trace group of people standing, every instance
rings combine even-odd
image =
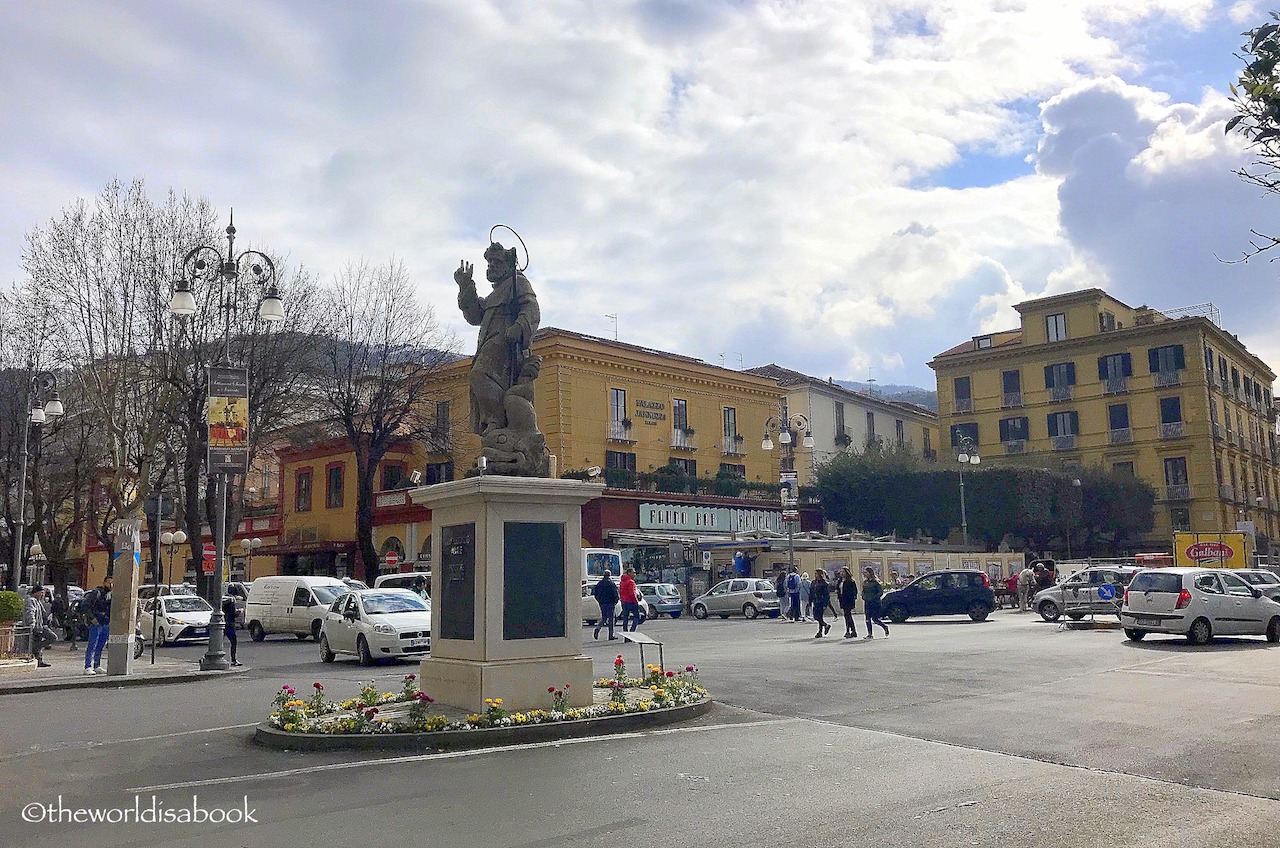
[[[101,665],[102,655],[107,642],[111,611],[112,578],[108,575],[101,586],[86,593],[78,603],[78,611],[85,619],[88,626],[88,635],[84,664],[84,675],[105,674]],[[30,650],[39,667],[51,667],[44,658],[44,651],[57,640],[56,633],[51,625],[54,621],[51,606],[46,606],[45,599],[47,588],[40,584],[35,584],[30,588],[24,603],[22,624],[30,630]],[[76,624],[73,620],[69,627],[71,650],[75,650],[75,634]],[[68,606],[62,614],[64,627],[73,614]]]
[[[859,584],[848,567],[842,567],[832,584],[823,568],[818,568],[812,580],[793,565],[789,572],[779,573],[775,581],[775,590],[779,600],[780,621],[815,621],[819,628],[814,638],[822,638],[830,632],[832,626],[824,620],[826,611],[836,614],[832,601],[833,593],[840,604],[846,624],[845,638],[858,638],[854,616],[859,594]],[[874,626],[880,626],[886,638],[890,630],[882,618],[880,602],[884,589],[874,569],[866,568],[861,589],[867,633],[864,640],[874,639]]]

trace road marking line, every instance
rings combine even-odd
[[[276,771],[129,788],[124,792],[131,793],[160,792],[170,790],[285,778],[322,772],[463,758],[475,756],[596,742],[644,738],[652,736],[799,722],[805,720],[796,718],[780,718],[748,722],[731,722],[719,724],[672,728],[508,745],[462,751],[430,753],[310,766]]]
[[[64,743],[55,746],[39,747],[29,750],[0,756],[0,762],[40,754],[56,753],[67,750],[74,750],[90,749],[193,735],[257,727],[258,722],[191,730],[126,739]]]

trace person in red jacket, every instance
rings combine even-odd
[[[619,592],[622,608],[622,628],[624,632],[637,630],[642,617],[636,583],[634,577],[634,569],[628,565],[624,571],[619,584]]]

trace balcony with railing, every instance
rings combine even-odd
[[[1217,373],[1210,371],[1208,377],[1208,381],[1211,388],[1219,390],[1223,390],[1223,381]]]
[[[1179,386],[1182,381],[1182,370],[1168,370],[1166,371],[1158,371],[1156,374],[1156,388]]]
[[[1229,445],[1237,445],[1237,437],[1235,431],[1228,429],[1227,432],[1227,441]]]
[[[625,419],[620,421],[612,421],[608,422],[607,427],[606,437],[609,441],[631,443],[635,443],[636,439],[632,433],[632,427],[630,421]]]
[[[1022,395],[1021,391],[1015,392],[1005,392],[1002,396],[1002,408],[1017,408],[1023,406]]]
[[[972,397],[956,397],[954,403],[956,413],[971,413],[973,410],[973,406]]]
[[[1124,376],[1116,376],[1114,377],[1109,377],[1104,380],[1104,394],[1111,395],[1125,393],[1129,392],[1128,378]]]
[[[697,450],[694,432],[688,429],[674,428],[672,432],[671,445],[672,449],[677,450],[693,451]]]
[[[1165,495],[1167,500],[1189,500],[1191,497],[1191,488],[1189,484],[1175,484],[1173,485],[1166,485],[1165,490]]]
[[[1235,491],[1233,486],[1229,484],[1219,484],[1219,498],[1224,501],[1233,502],[1235,501]]]
[[[1109,440],[1110,444],[1128,444],[1132,442],[1132,428],[1114,428],[1109,431]]]
[[[744,456],[746,452],[744,447],[745,443],[745,439],[742,435],[734,433],[728,433],[724,435],[722,446],[722,455],[727,456]]]
[[[1179,421],[1175,422],[1166,422],[1160,424],[1160,438],[1164,440],[1181,438],[1185,436],[1185,422]]]
[[[1053,402],[1070,401],[1073,396],[1073,388],[1070,384],[1063,386],[1055,386],[1050,389],[1050,397]]]
[[[1055,451],[1069,451],[1076,449],[1076,435],[1074,434],[1051,436],[1052,449]]]
[[[1002,443],[1006,454],[1021,454],[1025,452],[1026,448],[1026,441],[1023,439],[1016,439],[1014,440],[1007,440]]]

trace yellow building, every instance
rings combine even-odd
[[[1017,304],[1021,328],[976,337],[936,356],[930,364],[937,374],[940,420],[954,449],[963,435],[975,441],[982,461],[1018,461],[1064,469],[1093,466],[1135,474],[1156,488],[1156,527],[1147,542],[1169,550],[1174,530],[1209,532],[1236,529],[1238,522],[1254,522],[1259,531],[1275,537],[1280,480],[1277,475],[1272,384],[1276,375],[1233,335],[1219,327],[1216,308],[1207,306],[1167,313],[1127,306],[1097,288]]]

